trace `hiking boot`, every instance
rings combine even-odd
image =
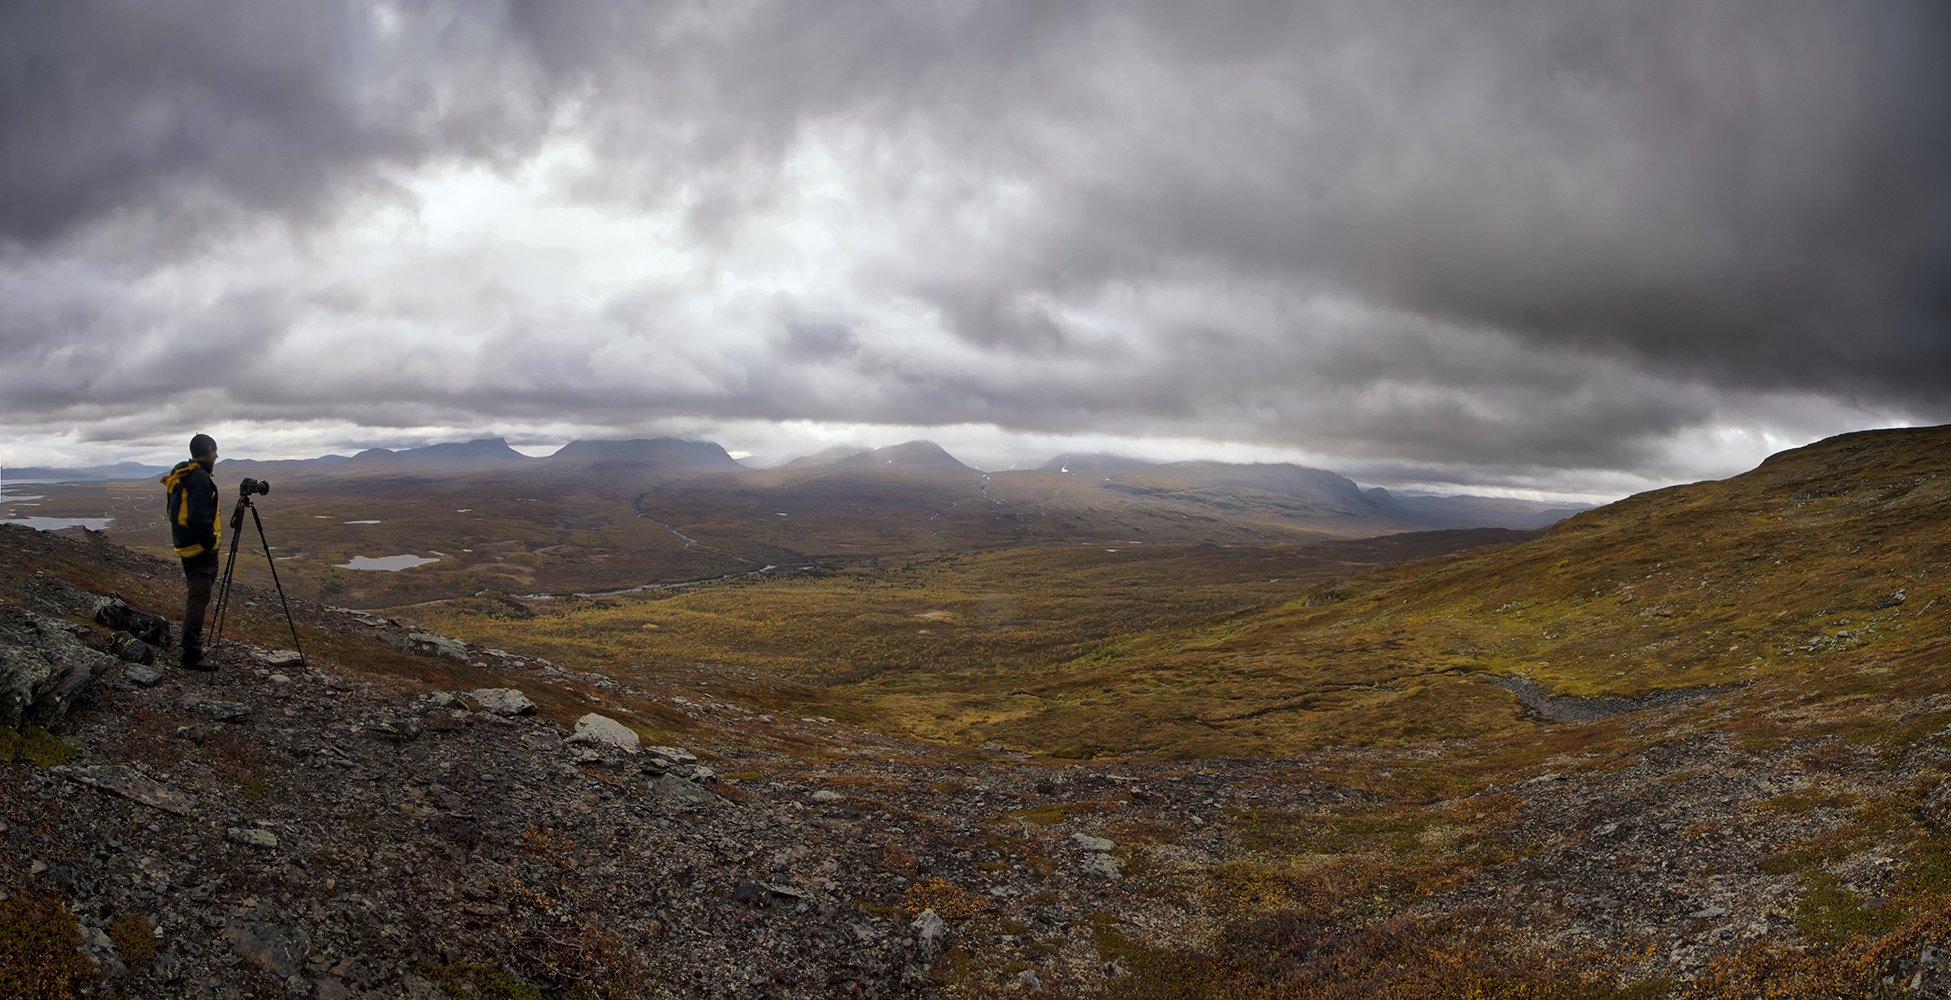
[[[189,648],[183,651],[180,664],[183,669],[197,671],[214,671],[218,668],[214,660],[207,659],[201,650]]]

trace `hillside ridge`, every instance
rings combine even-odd
[[[1106,642],[1063,662],[821,685],[703,659],[622,661],[420,628],[403,617],[294,602],[308,660],[281,648],[285,625],[276,596],[247,585],[215,676],[177,670],[172,657],[94,621],[106,595],[165,610],[180,598],[175,566],[86,531],[53,534],[0,524],[0,659],[18,728],[0,731],[0,942],[0,977],[57,968],[73,988],[133,995],[688,997],[1207,997],[1508,996],[1698,1000],[1759,996],[1951,996],[1951,594],[1937,572],[1951,553],[1951,427],[1829,438],[1729,479],[1654,490],[1502,543],[1292,585],[1282,600]],[[1261,573],[1269,554],[1194,544],[1165,571]],[[636,752],[575,733],[589,713],[612,719],[642,743]],[[1555,722],[1527,711],[1519,696],[1580,700],[1581,718]],[[949,627],[959,609],[890,619],[904,631]],[[992,601],[968,627],[1007,629],[1016,610]]]

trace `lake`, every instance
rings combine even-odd
[[[339,568],[355,570],[388,571],[397,571],[431,563],[439,562],[438,558],[419,557],[409,554],[381,557],[354,556],[350,562],[345,564],[334,564]]]
[[[56,530],[69,527],[81,527],[98,531],[106,529],[113,518],[90,518],[32,516],[22,518],[0,519],[0,523],[20,524],[42,530]]]

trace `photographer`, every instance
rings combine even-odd
[[[191,460],[177,464],[161,481],[167,489],[167,515],[171,524],[173,545],[183,564],[187,595],[183,621],[181,666],[194,670],[214,670],[216,665],[203,659],[202,638],[205,615],[218,574],[221,515],[218,490],[210,474],[218,457],[216,442],[209,435],[197,434],[190,441]]]

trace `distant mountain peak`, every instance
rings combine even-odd
[[[739,466],[720,445],[709,441],[693,441],[667,437],[648,439],[571,441],[545,460],[553,464],[591,465],[600,463],[639,466],[681,466],[715,468],[735,468]]]
[[[790,468],[870,468],[893,469],[948,469],[977,471],[958,460],[935,443],[923,439],[870,450],[860,450],[845,446],[827,449],[814,455],[802,457],[786,464]]]
[[[356,454],[350,461],[360,465],[414,466],[452,468],[508,463],[524,463],[532,460],[508,446],[503,437],[473,439],[465,442],[450,442],[394,451],[382,448],[369,449]]]

